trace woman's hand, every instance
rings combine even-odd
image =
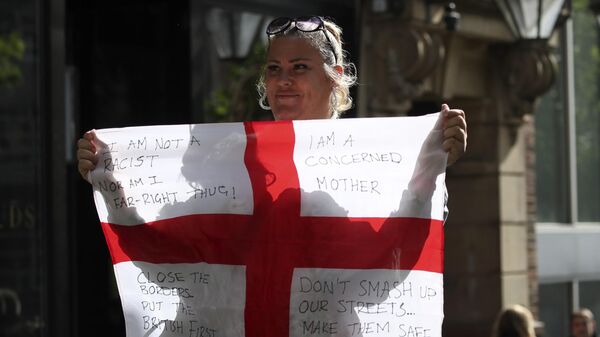
[[[96,146],[94,144],[96,137],[93,130],[85,133],[82,138],[78,139],[77,148],[78,170],[81,176],[87,181],[91,183],[89,176],[89,172],[95,168],[98,161],[97,152]]]
[[[453,164],[465,153],[467,145],[467,125],[464,111],[459,109],[450,109],[447,104],[442,104],[442,112],[445,116],[443,128],[443,148],[448,154],[448,160],[447,165],[449,166]]]

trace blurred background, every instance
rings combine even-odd
[[[489,336],[494,318],[501,308],[518,303],[530,308],[536,318],[540,336],[567,337],[570,311],[586,306],[600,316],[600,0],[458,0],[453,2],[430,0],[177,0],[0,0],[0,336],[125,336],[123,318],[108,251],[95,213],[90,186],[77,175],[75,159],[76,140],[88,129],[140,125],[218,122],[270,119],[270,113],[259,108],[254,86],[265,51],[265,26],[273,17],[315,14],[332,17],[343,29],[349,57],[358,67],[359,85],[354,88],[355,106],[344,118],[417,115],[438,111],[441,102],[467,111],[469,142],[467,154],[447,171],[450,215],[446,225],[445,309],[444,336]]]

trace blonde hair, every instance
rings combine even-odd
[[[526,307],[519,305],[514,305],[501,311],[495,321],[492,337],[535,337],[533,316],[530,311]]]
[[[587,308],[581,308],[578,310],[574,311],[571,315],[571,321],[575,318],[582,318],[586,320],[587,321],[585,322],[594,321],[594,316],[592,312],[592,311]]]
[[[325,28],[323,34],[314,32],[305,32],[298,30],[293,24],[283,32],[269,37],[269,48],[272,40],[282,37],[297,37],[305,39],[315,48],[317,49],[323,58],[324,62],[323,66],[326,74],[334,83],[333,89],[330,95],[329,104],[329,111],[332,118],[338,118],[341,113],[351,108],[353,101],[349,91],[350,87],[356,83],[357,78],[355,65],[347,60],[347,52],[343,49],[342,30],[339,26],[326,18],[322,18]],[[259,105],[264,109],[269,110],[270,108],[267,103],[266,86],[263,70],[257,84],[257,89],[259,96]],[[336,70],[336,66],[340,66],[343,70],[341,73]]]

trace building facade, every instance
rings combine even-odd
[[[124,336],[123,317],[108,254],[93,206],[90,188],[76,173],[75,140],[87,129],[136,125],[214,122],[268,118],[268,113],[260,110],[253,94],[264,47],[264,26],[273,17],[319,13],[333,18],[343,27],[347,48],[358,69],[359,83],[353,92],[357,104],[346,117],[418,115],[437,111],[443,102],[466,111],[469,131],[468,153],[447,171],[450,216],[446,225],[445,305],[445,336],[488,336],[497,313],[504,306],[518,303],[531,307],[546,336],[567,336],[569,311],[585,305],[600,316],[600,182],[597,175],[600,170],[600,60],[598,30],[586,1],[543,1],[562,4],[546,39],[528,40],[517,34],[496,0],[456,0],[454,9],[445,1],[422,0],[302,1],[248,0],[133,1],[7,0],[0,4],[0,248],[0,336]]]
[[[362,84],[359,97],[359,116],[418,114],[430,111],[444,101],[467,111],[469,130],[469,146],[466,156],[448,170],[451,215],[447,223],[445,287],[446,303],[445,333],[450,336],[466,335],[480,336],[489,335],[494,318],[500,309],[511,304],[522,304],[531,308],[540,326],[539,332],[546,336],[565,336],[569,334],[569,313],[578,308],[587,306],[598,316],[600,299],[599,221],[600,199],[597,173],[600,172],[598,87],[600,59],[598,55],[598,26],[589,1],[516,1],[524,12],[503,13],[502,1],[455,1],[461,19],[456,28],[445,1],[409,1],[399,10],[379,11],[373,2],[363,3],[361,51]],[[510,23],[520,14],[534,24],[540,15],[542,38],[533,31],[515,29]],[[548,22],[553,10],[556,21]],[[539,2],[543,5],[542,12],[535,7]]]
[[[540,306],[540,315],[546,324],[549,336],[566,336],[569,322],[563,318],[571,311],[581,307],[590,308],[596,316],[600,315],[600,260],[598,256],[600,244],[600,195],[598,191],[599,181],[597,175],[600,170],[600,153],[598,149],[600,130],[600,106],[599,101],[600,59],[597,54],[599,42],[598,25],[587,1],[574,1],[571,19],[556,33],[553,50],[559,65],[559,72],[554,86],[541,100],[535,115],[536,138],[537,218],[536,222]]]
[[[531,134],[531,115],[535,98],[551,85],[551,65],[539,62],[543,47],[520,43],[509,28],[501,12],[494,1],[456,1],[456,9],[460,14],[460,21],[456,27],[447,18],[452,16],[445,4],[413,0],[400,13],[372,12],[364,18],[367,34],[377,32],[382,42],[374,44],[367,55],[361,54],[361,69],[369,71],[362,78],[359,115],[385,115],[420,114],[436,109],[444,102],[467,111],[469,137],[467,154],[448,170],[447,182],[450,195],[450,214],[446,227],[445,310],[444,332],[449,336],[490,336],[494,319],[502,307],[517,303],[535,308],[537,284],[535,260],[529,257],[535,253],[534,221],[527,201],[529,176],[526,158],[528,140]],[[360,40],[365,44],[374,43],[367,35]],[[539,75],[527,70],[540,65]],[[399,42],[395,45],[384,41]]]

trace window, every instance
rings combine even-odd
[[[539,304],[540,308],[539,312],[540,320],[545,323],[544,330],[544,337],[563,337],[569,335],[568,326],[569,320],[569,316],[572,310],[571,299],[571,283],[554,283],[540,285],[539,292]]]
[[[40,237],[42,225],[37,197],[41,183],[39,177],[36,173],[40,155],[36,147],[39,118],[37,107],[40,98],[38,92],[40,59],[39,48],[39,17],[37,11],[38,2],[34,0],[12,0],[2,2],[0,13],[0,192],[0,274],[0,336],[39,336],[44,321],[43,300],[46,289],[42,282],[44,263],[42,255],[43,243]]]
[[[538,202],[537,217],[539,222],[549,222],[568,223],[570,218],[569,205],[570,201],[569,192],[568,153],[567,138],[567,125],[565,97],[565,81],[564,74],[558,74],[554,85],[548,93],[542,98],[535,114],[536,130],[536,193]],[[558,62],[559,69],[563,70],[565,63],[562,56],[563,52],[561,47],[553,53]]]
[[[587,8],[587,1],[576,1],[573,3],[572,26],[567,24],[561,35],[559,46],[554,52],[559,62],[559,72],[553,88],[542,99],[536,113],[536,181],[538,208],[538,222],[567,223],[590,222],[600,222],[600,142],[600,65],[599,34],[595,18]],[[574,133],[569,127],[574,124]]]
[[[600,60],[598,27],[596,21],[592,13],[582,6],[586,1],[576,1],[574,5],[573,22],[573,36],[575,103],[576,134],[575,139],[576,150],[578,217],[579,222],[600,222],[600,178],[598,174],[600,169]]]
[[[579,303],[580,307],[588,308],[594,313],[596,321],[598,322],[600,317],[600,281],[583,281],[579,283]]]

